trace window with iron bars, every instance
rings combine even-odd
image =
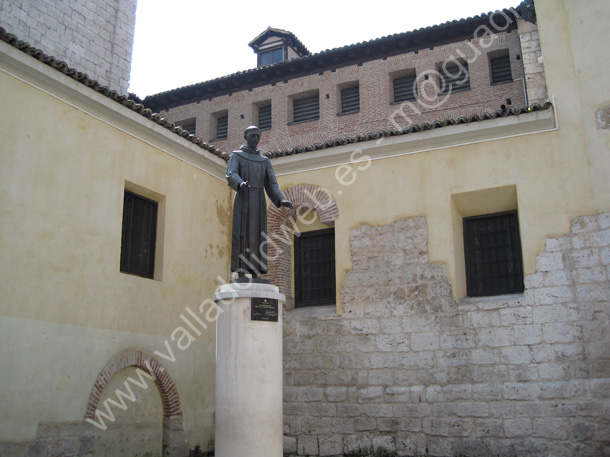
[[[521,246],[517,211],[499,213],[463,218],[464,232],[464,243],[466,267],[467,291],[468,296],[485,296],[518,293],[523,292],[524,288]]]
[[[125,190],[124,195],[120,271],[152,279],[154,275],[155,256],[157,229],[157,222],[158,202],[146,198],[129,191]]]
[[[295,306],[299,307],[317,305],[334,304],[336,300],[335,271],[335,251],[334,228],[295,234],[294,250],[295,256]]]

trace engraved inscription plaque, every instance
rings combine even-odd
[[[251,321],[261,321],[278,322],[278,299],[260,298],[251,298]]]

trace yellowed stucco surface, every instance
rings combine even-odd
[[[128,349],[145,351],[163,362],[179,392],[187,441],[205,447],[213,435],[215,327],[212,323],[198,335],[191,330],[195,340],[179,339],[186,324],[180,317],[189,308],[198,314],[201,302],[212,297],[217,286],[227,279],[228,241],[230,234],[229,189],[222,180],[152,144],[123,129],[119,120],[114,123],[99,118],[89,110],[85,102],[81,106],[63,101],[60,94],[38,86],[35,80],[21,79],[0,71],[0,100],[12,109],[0,109],[0,183],[0,274],[1,344],[3,415],[12,417],[0,425],[0,441],[33,440],[39,422],[82,422],[96,377],[113,356]],[[120,272],[123,195],[126,188],[159,200],[159,213],[155,280]],[[103,99],[93,99],[103,113],[125,108]],[[167,354],[167,344],[174,352],[174,361],[168,361],[153,353]],[[135,120],[156,127],[144,118]]]

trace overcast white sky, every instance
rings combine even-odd
[[[256,67],[256,55],[247,44],[269,26],[290,31],[313,53],[472,16],[491,11],[518,6],[521,0],[404,0],[400,1],[376,0],[361,2],[351,2],[324,0],[311,0],[306,2],[261,0],[249,2],[236,0],[138,0],[131,77],[129,91],[141,97],[217,78]]]

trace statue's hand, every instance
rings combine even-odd
[[[243,181],[245,182],[240,183],[239,188],[239,190],[242,190],[248,187],[248,183],[247,181]]]
[[[284,200],[282,200],[281,199],[280,204],[283,207],[288,207],[286,208],[292,209],[294,208],[291,202]]]

